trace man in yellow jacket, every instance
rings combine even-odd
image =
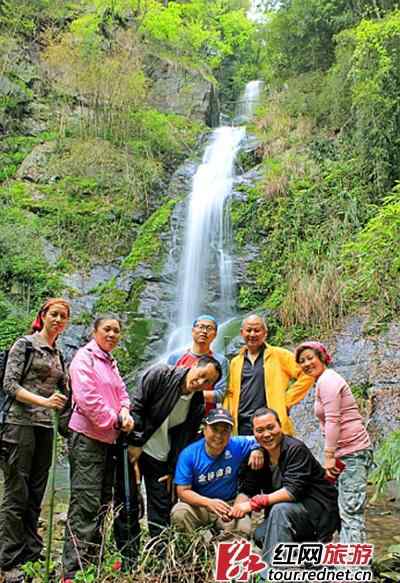
[[[235,422],[235,431],[241,435],[252,435],[251,417],[257,409],[266,406],[275,410],[278,414],[282,424],[282,431],[288,435],[294,434],[294,426],[288,415],[290,408],[302,400],[314,382],[313,378],[303,373],[295,361],[294,355],[288,350],[266,344],[268,332],[266,324],[263,318],[257,315],[251,315],[244,320],[241,327],[241,335],[245,344],[237,356],[233,358],[230,364],[229,385],[224,405],[231,413]]]

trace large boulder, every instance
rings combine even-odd
[[[48,175],[48,162],[51,155],[54,151],[56,147],[56,142],[46,142],[36,146],[28,156],[24,160],[20,166],[16,174],[16,179],[27,180],[36,183],[49,181],[50,177]]]
[[[184,115],[207,123],[211,126],[218,125],[219,111],[218,100],[213,85],[200,72],[188,70],[175,63],[162,62],[159,67],[153,69],[150,75],[153,81],[149,97],[152,106],[164,112]]]

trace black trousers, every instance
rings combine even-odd
[[[141,471],[145,483],[147,502],[147,513],[150,536],[155,537],[159,535],[164,529],[170,525],[170,515],[172,507],[172,502],[170,493],[168,492],[166,482],[161,483],[157,480],[168,473],[168,466],[167,462],[159,461],[143,452],[139,459],[139,463]]]
[[[85,568],[87,564],[98,561],[101,547],[104,520],[112,500],[115,462],[114,455],[114,446],[89,438],[82,434],[72,431],[69,441],[70,474],[71,486],[71,494],[64,540],[63,559],[63,570],[65,578],[71,578],[81,567]]]
[[[114,535],[117,548],[121,552],[123,559],[123,568],[129,570],[135,566],[139,554],[140,540],[139,508],[138,501],[138,487],[133,467],[126,458],[127,452],[124,456],[124,445],[120,442],[115,446],[116,470],[114,489],[114,508],[115,512],[114,525]]]
[[[139,459],[140,470],[145,482],[147,505],[147,513],[150,536],[155,537],[159,535],[164,529],[170,525],[170,514],[172,506],[171,496],[164,482],[160,483],[159,478],[167,474],[168,467],[166,462],[161,462],[144,453],[142,453]],[[114,524],[114,529],[117,545],[120,550],[126,549],[122,554],[133,562],[137,559],[133,555],[138,552],[140,533],[140,529],[138,507],[136,493],[136,486],[132,486],[132,491],[135,492],[135,502],[132,507],[129,528],[127,522],[127,515],[123,508],[117,515]],[[116,482],[120,489],[122,482],[120,477]],[[122,463],[118,463],[118,468],[123,468]],[[134,479],[133,471],[130,473],[131,479]],[[128,554],[128,549],[131,549],[131,555]],[[120,492],[118,498],[123,499]],[[128,540],[128,534],[130,531],[130,540]]]
[[[43,542],[37,531],[42,502],[47,482],[51,459],[53,429],[36,426],[23,426],[7,424],[2,439],[1,465],[4,475],[4,493],[0,509],[0,567],[7,571],[28,561],[34,561],[39,558],[43,547]]]

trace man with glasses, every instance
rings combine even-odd
[[[220,363],[223,374],[219,382],[203,391],[203,394],[206,405],[206,414],[214,407],[216,403],[222,403],[226,391],[228,363],[226,358],[221,354],[212,352],[211,345],[217,335],[217,321],[213,316],[205,314],[199,316],[193,321],[192,332],[192,344],[190,348],[183,349],[172,352],[167,359],[167,364],[179,367],[184,367],[189,368],[196,364],[201,356],[212,356]]]

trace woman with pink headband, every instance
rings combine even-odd
[[[313,377],[316,382],[315,413],[320,422],[321,429],[325,437],[324,464],[327,474],[327,478],[338,483],[339,496],[338,501],[342,526],[339,540],[344,543],[361,543],[366,541],[366,529],[364,519],[364,514],[367,498],[367,483],[368,471],[372,462],[372,454],[370,438],[363,424],[359,409],[350,389],[344,378],[328,366],[333,360],[323,343],[312,341],[307,341],[298,346],[295,352],[296,361],[305,373]]]
[[[62,410],[67,400],[67,376],[56,341],[67,325],[70,317],[70,307],[68,302],[61,298],[52,298],[41,307],[31,327],[31,333],[18,339],[9,351],[3,385],[8,400],[2,410],[6,412],[5,422],[1,429],[1,467],[4,473],[4,491],[0,511],[0,565],[5,583],[16,583],[24,581],[24,575],[20,568],[25,562],[39,560],[43,544],[37,528],[51,461],[53,432],[52,410]]]

